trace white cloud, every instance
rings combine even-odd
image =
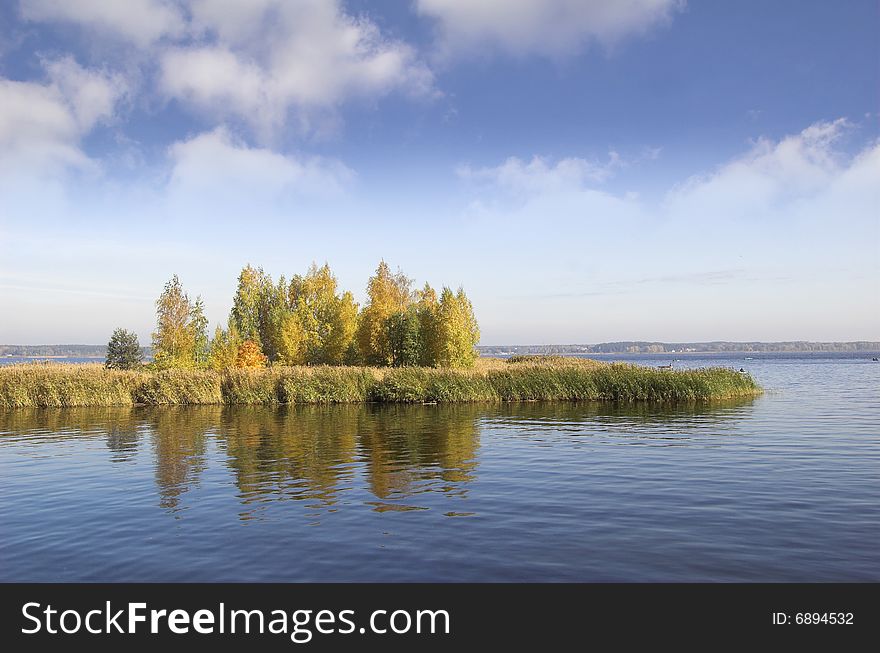
[[[264,115],[269,108],[263,91],[266,80],[260,67],[253,63],[245,62],[227,49],[218,47],[201,47],[197,48],[177,48],[168,50],[163,56],[161,62],[161,87],[168,96],[178,98],[204,111],[250,116],[254,119],[271,119]]]
[[[674,12],[684,4],[681,0],[518,0],[417,0],[418,11],[437,20],[441,40],[447,54],[467,52],[481,48],[496,48],[512,54],[535,54],[555,56],[575,54],[592,40],[609,45],[629,35],[643,33],[660,23],[667,21]]]
[[[850,125],[844,118],[830,122],[818,122],[808,127],[798,134],[786,136],[777,142],[764,138],[759,139],[748,153],[725,164],[708,174],[694,176],[678,187],[671,190],[667,198],[667,211],[672,215],[688,215],[703,210],[711,210],[712,215],[753,220],[763,218],[766,214],[779,211],[780,207],[809,200],[826,191],[852,168],[860,164],[861,158],[848,157],[836,147],[841,137]]]
[[[49,79],[65,99],[72,112],[81,131],[86,133],[99,121],[111,119],[114,115],[117,105],[127,92],[127,85],[120,76],[108,74],[100,71],[88,70],[79,65],[71,56],[61,59],[48,61],[45,66]]]
[[[777,140],[759,137],[745,154],[724,163],[713,171],[692,176],[670,190],[651,210],[658,219],[724,224],[738,220],[759,221],[775,216],[783,220],[803,213],[844,183],[850,196],[846,204],[861,207],[852,217],[871,215],[871,201],[875,209],[880,192],[874,183],[880,176],[880,144],[871,141],[860,154],[849,154],[841,145],[842,137],[856,128],[844,118],[832,121],[814,123],[800,132]],[[606,163],[576,157],[561,159],[554,163],[545,157],[535,156],[528,162],[513,156],[496,166],[476,168],[464,165],[456,169],[458,176],[479,186],[483,197],[508,198],[534,202],[535,198],[593,192],[619,169],[631,163],[612,150]],[[658,150],[648,150],[632,162],[656,158]],[[636,201],[636,197],[625,194],[618,197],[622,201]]]
[[[565,314],[566,323],[589,325],[598,311],[607,329],[618,337],[700,337],[760,333],[762,338],[818,337],[835,338],[864,337],[880,328],[880,307],[874,299],[880,278],[880,142],[872,140],[854,153],[844,137],[859,129],[845,120],[815,123],[799,133],[777,139],[759,138],[745,153],[704,174],[693,176],[652,202],[624,192],[598,188],[594,168],[578,158],[553,164],[539,158],[528,163],[512,158],[495,167],[465,172],[465,179],[476,182],[475,197],[465,216],[472,256],[488,269],[506,269],[503,284],[518,291],[506,309],[487,287],[482,302],[499,302],[499,323],[486,328],[500,328],[517,313],[513,307],[527,296],[536,314]],[[548,287],[565,300],[565,306],[555,304]],[[660,332],[653,334],[643,332],[647,320]],[[567,341],[578,336],[568,331],[557,340]],[[508,267],[512,251],[521,265]],[[646,269],[657,282],[644,283]]]
[[[622,163],[619,154],[611,150],[606,164],[575,157],[562,159],[551,165],[545,157],[535,156],[527,163],[516,157],[510,157],[498,166],[473,169],[469,165],[460,166],[456,171],[459,177],[469,180],[487,182],[517,194],[524,193],[530,194],[576,190],[606,181]]]
[[[279,154],[263,148],[252,148],[237,140],[224,127],[172,145],[169,151],[172,168],[169,184],[170,193],[180,199],[220,203],[230,200],[244,199],[255,206],[270,203],[272,199],[293,194],[310,194],[323,195],[336,193],[343,189],[353,177],[353,172],[337,161],[318,158],[300,159]]]
[[[433,75],[406,43],[385,38],[376,25],[365,18],[356,19],[344,13],[338,2],[323,0],[301,0],[297,2],[266,0],[250,3],[240,3],[229,0],[196,0],[191,5],[193,30],[199,35],[198,43],[167,50],[161,56],[160,88],[169,97],[176,98],[202,111],[223,117],[234,116],[252,124],[264,138],[285,124],[290,114],[309,129],[317,110],[331,110],[352,97],[374,98],[395,90],[424,95],[432,93]]]
[[[145,46],[165,36],[177,36],[183,33],[185,25],[183,17],[176,3],[162,0],[21,0],[21,13],[25,19],[35,21],[53,21],[73,23],[87,29],[129,40],[140,46]]]
[[[65,169],[93,167],[93,163],[80,148],[81,139],[100,122],[112,119],[116,106],[125,93],[125,87],[120,79],[100,71],[86,70],[70,58],[45,62],[45,67],[49,79],[47,83],[25,82],[0,79],[0,168],[18,174],[25,173],[52,174]]]
[[[336,124],[336,109],[350,99],[375,99],[395,91],[428,98],[436,93],[432,72],[408,43],[386,37],[371,19],[348,15],[339,0],[128,0],[123,2],[112,0],[22,0],[21,15],[28,20],[73,23],[82,27],[90,37],[109,36],[141,48],[133,60],[136,66],[149,66],[146,61],[158,63],[157,89],[166,99],[174,99],[214,120],[238,119],[252,126],[262,141],[271,140],[283,127],[293,123],[300,131],[311,132]]]
[[[0,164],[10,168],[43,162],[47,165],[82,165],[88,160],[77,147],[80,131],[73,115],[56,88],[33,83],[2,80],[0,86]]]

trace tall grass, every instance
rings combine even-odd
[[[63,407],[129,405],[136,403],[135,394],[144,382],[146,376],[143,372],[107,370],[98,365],[83,365],[30,363],[0,367],[0,408],[39,407]]]
[[[284,403],[360,403],[374,400],[374,389],[377,382],[377,375],[373,369],[364,367],[342,367],[320,366],[318,367],[304,367],[284,368],[279,380],[278,391],[279,399]]]
[[[132,398],[134,403],[154,405],[186,405],[223,403],[221,380],[217,374],[206,370],[169,369],[155,372],[142,372]]]
[[[753,396],[762,391],[750,375],[723,368],[671,371],[626,364],[610,364],[580,359],[556,357],[505,362],[495,359],[481,359],[473,370],[411,367],[397,368],[341,367],[280,367],[232,370],[222,373],[204,370],[125,371],[107,370],[98,365],[46,364],[23,364],[0,367],[0,409],[27,407],[67,407],[86,406],[220,404],[315,404],[380,402],[394,403],[559,400],[631,401],[698,401]]]
[[[475,370],[411,367],[389,369],[374,388],[373,397],[374,401],[395,403],[408,402],[461,402],[498,400],[498,396],[487,373]]]

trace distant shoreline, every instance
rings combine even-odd
[[[688,351],[669,351],[653,352],[639,351],[635,352],[625,351],[590,352],[558,352],[553,355],[569,357],[580,356],[610,356],[619,355],[642,356],[667,356],[672,355],[686,357],[697,357],[709,354],[716,355],[762,355],[785,354],[876,354],[880,351],[880,344],[877,348],[861,350],[812,350],[806,351],[784,350],[763,350],[759,351],[749,350],[726,350],[722,351],[712,350]],[[519,355],[519,352],[492,353],[488,352],[481,352],[482,357],[512,356]]]
[[[477,347],[481,355],[586,355],[609,354],[680,354],[684,355],[701,354],[741,354],[760,353],[764,354],[803,353],[874,353],[880,351],[880,341],[844,341],[836,342],[802,341],[744,342],[730,341],[689,342],[618,341],[594,344],[544,345],[481,345]]]
[[[880,351],[880,341],[844,341],[836,342],[802,341],[743,342],[735,341],[684,342],[630,341],[618,341],[593,344],[497,345],[478,345],[477,349],[481,356],[537,355],[590,355],[615,354],[662,355],[739,354],[831,353],[875,353]],[[56,345],[0,345],[0,358],[32,358],[55,359],[76,358],[103,359],[106,354],[106,345],[60,344]],[[143,355],[149,359],[152,354],[151,347],[142,347]]]
[[[24,355],[5,354],[5,358],[18,358],[41,359],[60,359],[60,360],[72,358],[86,358],[98,360],[103,360],[106,355],[80,355],[76,354],[66,355],[42,355],[38,354]]]

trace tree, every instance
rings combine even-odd
[[[196,365],[196,342],[199,337],[199,328],[193,324],[194,309],[177,276],[175,274],[167,284],[157,301],[157,329],[152,335],[152,345],[155,364],[159,367],[192,367]]]
[[[210,344],[208,359],[208,366],[216,371],[223,371],[230,368],[236,367],[236,361],[241,340],[239,335],[235,326],[231,325],[228,330],[224,331],[219,325],[215,331],[214,337]]]
[[[273,283],[272,277],[261,271],[260,284],[257,303],[257,332],[259,336],[258,344],[269,360],[274,361],[278,359],[278,341],[284,317],[291,311],[287,303],[287,284],[282,276],[277,285]]]
[[[475,347],[479,340],[479,329],[471,303],[461,287],[455,295],[449,288],[443,287],[437,313],[438,319],[438,356],[437,365],[453,367],[472,367],[477,356]]]
[[[355,339],[358,321],[358,307],[351,292],[346,291],[335,300],[330,318],[331,327],[324,343],[324,356],[327,363],[333,365],[347,364],[354,361],[350,357],[355,356],[357,349]]]
[[[107,347],[105,367],[109,369],[121,369],[125,370],[137,368],[142,364],[143,354],[136,334],[118,327],[113,333]]]
[[[297,313],[289,312],[283,316],[277,344],[278,360],[282,365],[301,365],[307,362],[306,357],[307,353],[306,348],[307,335]]]
[[[360,314],[357,335],[358,344],[362,357],[367,364],[382,365],[392,365],[393,358],[389,341],[386,322],[393,314],[405,312],[411,300],[410,286],[412,281],[401,272],[392,275],[387,264],[382,259],[374,276],[369,279],[367,290],[369,301]]]
[[[336,365],[346,364],[447,366],[470,367],[475,361],[479,330],[471,302],[461,288],[456,293],[444,286],[440,298],[427,282],[420,291],[411,292],[412,280],[399,271],[393,274],[383,259],[367,284],[368,301],[360,312],[351,292],[339,292],[337,279],[328,265],[312,264],[304,276],[296,275],[288,283],[282,275],[277,284],[262,269],[247,265],[240,273],[226,332],[218,326],[211,341],[207,335],[207,321],[201,297],[191,303],[176,274],[166,285],[157,302],[157,330],[152,334],[156,367],[207,367],[217,370],[243,366],[323,364]]]
[[[410,306],[407,311],[395,313],[386,320],[387,334],[393,366],[412,366],[419,365],[423,356],[422,351],[423,347],[419,316],[415,306]]]
[[[230,315],[230,324],[235,326],[240,336],[245,340],[251,340],[260,345],[260,311],[261,295],[264,291],[265,275],[262,268],[258,269],[248,265],[241,271],[238,280],[238,286],[233,300],[233,304]]]
[[[420,346],[419,365],[426,366],[437,366],[439,358],[439,305],[436,293],[427,282],[423,289],[417,293],[416,310],[419,322]]]
[[[208,365],[209,352],[208,321],[204,314],[204,304],[201,297],[197,297],[195,303],[191,306],[189,326],[192,334],[193,346],[193,360],[196,366],[204,368]]]
[[[303,346],[306,350],[305,357],[309,363],[337,365],[343,363],[355,336],[357,321],[357,305],[349,292],[339,295],[337,290],[338,282],[327,263],[319,268],[313,263],[304,277],[297,275],[291,281],[288,296],[288,304],[297,315],[303,330]]]
[[[278,284],[274,284],[270,276],[263,274],[261,281],[258,303],[258,331],[262,352],[273,362],[280,359],[281,333],[285,319],[291,311],[287,299],[288,286],[282,275]]]
[[[257,367],[264,367],[267,362],[267,358],[262,352],[258,344],[251,340],[246,340],[239,345],[236,358],[236,367],[242,368]]]

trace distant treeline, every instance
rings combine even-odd
[[[0,356],[4,357],[9,356],[21,357],[32,356],[49,356],[54,357],[59,356],[80,358],[85,357],[103,358],[106,354],[107,345],[61,344],[59,345],[0,345]]]
[[[880,341],[824,342],[799,341],[779,342],[735,342],[723,341],[700,343],[668,343],[633,341],[623,341],[588,345],[512,345],[478,346],[477,350],[483,355],[527,354],[645,353],[778,352],[880,352]],[[107,345],[62,344],[58,345],[0,345],[0,356],[56,356],[105,358],[107,351]],[[145,358],[150,358],[152,353],[151,347],[141,347]]]
[[[880,341],[822,342],[800,341],[770,342],[734,342],[728,341],[672,343],[641,341],[621,341],[586,345],[515,345],[477,346],[481,355],[528,354],[580,354],[603,353],[712,353],[735,352],[873,352],[880,351]]]

